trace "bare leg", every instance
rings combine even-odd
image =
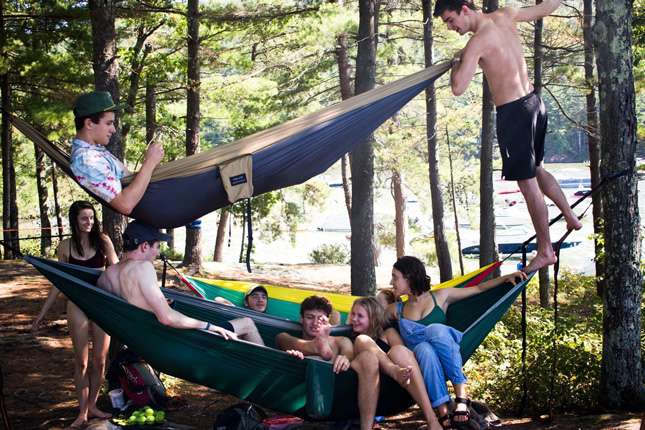
[[[246,318],[239,318],[229,321],[233,327],[235,332],[238,336],[244,340],[261,345],[264,345],[264,341],[260,335],[256,326],[252,319],[244,317]]]
[[[567,230],[581,230],[582,224],[569,205],[565,196],[555,178],[541,166],[537,166],[536,171],[536,176],[540,189],[547,197],[553,201],[563,214],[567,225]]]
[[[453,384],[454,389],[456,397],[460,397],[464,399],[468,398],[467,392],[464,384]],[[464,415],[457,415],[452,418],[453,422],[463,422],[469,420],[468,416]],[[468,411],[468,406],[463,403],[456,403],[455,411]]]
[[[88,400],[88,418],[98,417],[103,419],[111,417],[111,414],[100,410],[96,404],[98,397],[105,368],[105,362],[110,343],[110,337],[101,329],[95,323],[91,323],[92,333],[92,367],[90,375],[89,393]]]
[[[536,257],[532,260],[530,264],[522,270],[526,273],[530,273],[544,267],[555,263],[557,259],[553,250],[551,242],[548,222],[548,212],[544,198],[542,193],[535,178],[518,181],[518,185],[525,199],[532,222],[536,232],[538,252]]]
[[[364,351],[370,351],[378,358],[379,364],[379,370],[384,374],[389,375],[403,387],[406,388],[410,383],[410,378],[414,370],[412,366],[409,365],[409,361],[402,361],[404,360],[395,361],[378,346],[373,339],[365,335],[359,335],[354,341],[354,352],[357,355]]]
[[[389,358],[395,363],[401,366],[409,365],[405,368],[411,368],[409,382],[405,388],[419,406],[423,413],[427,423],[427,428],[431,430],[442,430],[431,404],[423,378],[423,377],[413,352],[402,345],[394,345],[388,353]]]
[[[278,333],[275,338],[275,342],[276,348],[285,351],[297,351],[301,352],[303,356],[309,356],[318,357],[326,361],[331,361],[333,357],[333,352],[328,341],[330,327],[322,333],[317,333],[317,337],[312,340],[307,340],[295,337],[287,333]]]
[[[323,323],[321,322],[320,324],[314,340],[314,345],[319,354],[323,359],[328,361],[333,358],[333,352],[330,346],[328,341],[331,330],[331,326],[327,322]]]
[[[423,413],[426,420],[428,429],[435,430],[441,430],[441,427],[433,410],[420,369],[412,351],[402,345],[394,345],[387,354],[369,337],[365,335],[359,335],[354,342],[354,352],[357,355],[364,351],[372,351],[378,358],[380,371],[388,375],[392,372],[392,377],[403,387],[408,391],[411,396],[419,406]]]
[[[88,419],[89,388],[90,384],[90,378],[88,374],[89,334],[89,321],[83,312],[70,301],[67,306],[68,320],[68,326],[73,345],[75,369],[74,372],[74,379],[79,406],[79,414],[70,427],[81,427]]]
[[[359,384],[358,391],[358,398],[360,417],[360,426],[361,430],[370,430],[373,428],[377,405],[380,381],[378,358],[372,353],[368,351],[364,351],[357,355],[355,359],[351,362],[351,367],[357,372]]]

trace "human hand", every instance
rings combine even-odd
[[[149,145],[147,149],[143,164],[152,164],[152,166],[157,166],[162,160],[165,153],[161,141],[157,141]]]
[[[301,359],[304,359],[304,355],[301,351],[297,350],[286,350],[285,352],[290,355],[297,357]]]
[[[518,271],[508,275],[507,276],[507,280],[513,284],[511,285],[516,285],[518,281],[516,280],[519,278],[520,282],[525,281],[523,280],[529,279],[528,278],[527,274],[522,271]]]
[[[220,327],[213,325],[210,326],[211,331],[213,331],[220,334],[227,340],[231,339],[235,340],[239,339],[235,333]]]
[[[37,332],[39,329],[40,325],[42,322],[43,318],[39,317],[33,322],[31,329],[32,332]]]
[[[334,363],[333,367],[333,371],[337,374],[341,372],[346,371],[350,368],[350,361],[346,356],[342,355],[338,355]]]

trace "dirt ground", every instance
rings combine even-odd
[[[73,353],[66,323],[65,302],[60,298],[47,316],[39,332],[35,334],[29,330],[49,291],[49,283],[30,265],[21,261],[0,261],[0,361],[2,381],[0,387],[4,399],[6,415],[11,429],[67,429],[77,415],[77,404],[73,381]],[[278,285],[291,285],[310,288],[348,292],[349,286],[344,281],[342,269],[313,266],[254,268],[254,275],[246,274],[241,267],[220,266],[207,264],[208,276],[263,282]],[[186,401],[187,407],[181,410],[166,412],[169,421],[198,429],[209,429],[220,411],[240,400],[205,387],[182,381],[169,388]],[[525,418],[502,418],[504,428],[515,430],[640,429],[640,417],[634,414],[608,414],[593,416],[557,416],[554,421],[547,423]],[[379,428],[411,430],[422,424],[422,415],[416,406],[403,413],[385,419],[378,424]],[[301,428],[307,430],[323,430],[344,427],[328,423],[306,423]],[[103,389],[99,401],[99,407],[106,411],[110,409],[107,393]],[[268,416],[280,415],[279,412],[267,410]],[[95,418],[86,425],[96,424],[101,421]],[[176,278],[167,285],[178,285]],[[4,428],[4,420],[0,420],[0,429]],[[311,279],[324,279],[318,283]]]

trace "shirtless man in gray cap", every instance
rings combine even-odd
[[[221,323],[211,323],[194,319],[172,309],[168,304],[157,282],[157,276],[152,262],[159,256],[159,246],[161,242],[171,240],[171,236],[160,232],[156,229],[140,221],[133,221],[127,227],[123,235],[124,243],[124,254],[119,263],[108,267],[101,275],[98,280],[97,286],[125,300],[135,306],[153,312],[162,324],[181,329],[203,329],[221,334],[226,339],[235,339],[239,338],[258,344],[265,345],[253,321],[249,318],[239,318]]]

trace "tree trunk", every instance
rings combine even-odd
[[[110,93],[115,104],[120,104],[120,95],[118,83],[118,65],[116,45],[115,10],[116,0],[89,0],[88,4],[91,18],[93,45],[93,66],[95,78],[95,90],[100,91],[106,91]],[[125,225],[125,218],[108,205],[103,205],[103,230],[112,240],[117,255],[121,255],[123,250],[123,241],[122,236]],[[118,110],[115,112],[116,130],[106,148],[119,159],[123,160],[122,136]],[[118,352],[124,349],[124,345],[114,339],[109,346],[108,361],[112,361]]]
[[[16,240],[19,236],[17,231],[18,225],[17,200],[15,181],[15,172],[13,156],[12,126],[11,126],[8,115],[2,114],[2,129],[0,138],[2,149],[3,201],[3,209],[2,213],[3,221],[3,237],[5,244],[14,248],[16,252],[6,246],[4,248],[4,259],[13,259],[19,256],[20,243]],[[9,71],[8,69],[0,76],[1,94],[1,100],[2,108],[10,113],[12,100]],[[0,2],[0,55],[2,55],[3,62],[7,63],[6,36],[4,14],[4,8],[5,2]]]
[[[186,143],[186,155],[189,156],[200,152],[200,99],[200,56],[199,49],[200,45],[199,34],[199,0],[188,0],[187,10],[188,30],[188,35],[187,94]],[[202,269],[201,240],[201,228],[188,228],[186,232],[186,246],[182,265],[188,268],[188,273],[195,273]]]
[[[222,208],[221,207],[215,246],[213,258],[214,262],[221,262],[222,260],[224,244],[226,236],[226,231],[228,224],[229,218],[229,214],[228,209],[226,207]]]
[[[118,62],[116,46],[115,11],[116,0],[89,0],[88,4],[90,12],[92,27],[93,49],[93,67],[95,78],[95,90],[100,91],[106,91],[110,93],[114,102],[118,105],[120,101],[120,97],[118,77]],[[122,253],[123,245],[122,236],[125,224],[124,216],[113,210],[109,205],[103,205],[103,229],[113,242],[117,256]],[[123,161],[122,137],[118,111],[115,111],[116,131],[112,136],[106,149],[118,158]]]
[[[351,250],[351,291],[353,295],[367,296],[376,295],[375,253],[375,241],[379,238],[374,233],[374,138],[372,134],[357,145],[353,151],[352,168],[352,199],[351,222],[352,227]],[[359,0],[359,8],[360,18],[358,36],[358,48],[356,68],[355,94],[361,94],[374,88],[376,76],[376,61],[378,37],[379,0]]]
[[[404,187],[403,186],[402,175],[395,167],[392,171],[392,186],[395,210],[396,254],[398,259],[399,258],[407,255],[406,249],[407,235],[407,199]]]
[[[543,24],[543,19],[538,19],[535,24],[534,45],[534,85],[535,91],[541,94],[543,85],[543,61],[542,46]],[[551,300],[551,287],[549,277],[548,268],[545,267],[539,270],[539,288],[540,304],[542,308],[548,309],[552,309]],[[542,3],[542,0],[536,0],[536,4]]]
[[[432,206],[432,213],[435,245],[440,274],[440,281],[444,282],[452,279],[452,264],[446,234],[445,234],[443,201],[441,181],[439,171],[439,159],[437,139],[437,125],[436,92],[434,82],[425,90],[426,102],[426,121],[429,168],[429,176]],[[422,0],[424,27],[424,48],[425,66],[430,67],[433,63],[433,31],[432,0]]]
[[[589,151],[591,185],[593,189],[601,183],[602,179],[600,168],[600,145],[598,137],[598,125],[596,99],[596,89],[594,71],[594,55],[591,29],[592,19],[592,0],[583,0],[583,6],[584,10],[583,31],[585,62],[584,67],[585,81],[587,86],[586,103],[586,114],[587,126],[585,130],[588,141]],[[592,209],[595,235],[603,235],[603,210],[601,198],[594,198]],[[597,295],[602,296],[605,284],[604,271],[604,265],[600,258],[595,261],[597,285]],[[599,236],[594,241],[595,255],[602,251],[602,246]]]
[[[157,110],[156,85],[148,80],[146,83],[146,95],[145,99],[146,119],[146,142],[152,142],[155,137],[157,129],[157,122],[156,118]]]
[[[18,228],[17,198],[15,177],[13,141],[11,132],[12,128],[8,116],[3,114],[2,117],[2,159],[3,181],[3,238],[6,245],[4,249],[4,259],[14,259],[19,257],[20,253],[20,244],[18,240],[19,235]],[[12,100],[9,73],[5,73],[1,78],[2,92],[2,107],[7,111],[11,111],[11,106]],[[4,20],[1,26],[4,35]]]
[[[62,240],[63,228],[62,213],[58,197],[58,190],[57,169],[56,164],[52,161],[51,165],[52,179],[52,187],[53,195],[55,210],[56,223],[57,227],[58,243]]]
[[[495,108],[492,94],[485,76],[484,76],[482,88],[482,121],[480,182],[480,251],[479,260],[480,268],[500,260],[496,238],[496,221],[494,209],[493,156],[495,149]],[[484,10],[487,14],[498,9],[498,0],[485,0],[483,4]],[[497,268],[492,276],[498,277],[501,269]]]
[[[603,346],[601,370],[601,402],[607,409],[636,410],[641,409],[645,398],[641,357],[641,341],[640,337],[642,289],[640,226],[636,175],[629,175],[612,181],[605,187],[603,206],[605,213],[605,255],[607,284],[603,296]],[[593,33],[599,81],[601,146],[603,171],[610,173],[626,169],[635,169],[636,129],[635,97],[631,43],[632,37],[631,22],[632,0],[596,0],[596,18]]]
[[[550,280],[549,271],[549,266],[541,268],[538,272],[539,282],[539,292],[540,304],[541,308],[546,309],[551,309],[553,308],[551,296],[552,296]]]
[[[446,139],[447,143],[449,164],[450,174],[450,188],[453,214],[454,218],[454,226],[456,234],[457,245],[459,257],[459,261],[460,273],[462,276],[465,274],[465,270],[464,266],[461,241],[458,218],[456,199],[456,194],[454,184],[454,174],[452,158],[451,146],[450,141],[450,136],[447,128],[446,131]]]
[[[351,70],[349,60],[349,51],[346,33],[338,36],[338,46],[336,50],[341,94],[341,99],[344,100],[351,98],[353,96],[353,92],[351,78]],[[348,158],[352,158],[345,154],[341,160],[341,171],[343,188],[347,212],[351,223],[351,193],[347,170]]]
[[[36,164],[36,178],[39,201],[39,205],[41,228],[41,247],[40,251],[42,256],[49,256],[51,251],[51,223],[49,217],[49,202],[46,175],[47,166],[46,165],[45,154],[38,146],[34,144]]]

